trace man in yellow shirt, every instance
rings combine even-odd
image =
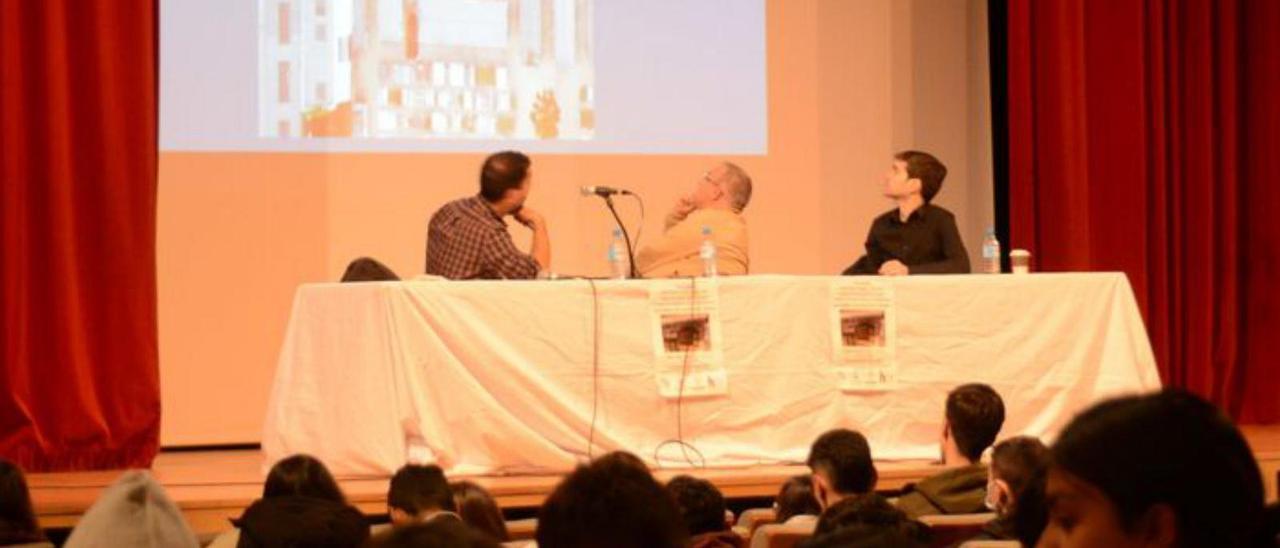
[[[642,277],[655,278],[703,275],[703,266],[699,253],[703,238],[703,228],[707,228],[717,249],[717,270],[720,275],[746,275],[749,270],[747,226],[741,214],[750,200],[752,189],[751,179],[743,169],[733,163],[723,162],[704,174],[692,192],[679,200],[667,217],[664,234],[655,242],[641,249],[636,256],[636,267]]]

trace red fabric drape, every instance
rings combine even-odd
[[[0,455],[32,471],[148,466],[157,451],[159,410],[155,269],[156,142],[156,8],[154,0],[113,0],[109,2],[81,2],[70,0],[0,1],[0,254]]]
[[[1280,422],[1280,353],[1273,341],[1280,335],[1280,296],[1275,288],[1280,248],[1280,163],[1280,2],[1269,0],[1010,0],[1008,7],[1009,194],[1011,245],[1031,250],[1040,270],[1121,270],[1127,273],[1140,302],[1165,383],[1203,394],[1246,422]]]

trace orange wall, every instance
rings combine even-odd
[[[895,149],[918,147],[937,152],[952,172],[938,201],[958,214],[972,256],[990,216],[989,135],[986,113],[985,13],[982,0],[767,0],[769,142],[767,155],[740,157],[653,155],[534,155],[534,188],[529,204],[549,218],[555,272],[605,275],[604,253],[612,222],[598,200],[578,197],[576,187],[591,183],[633,188],[645,197],[649,210],[644,229],[648,239],[659,230],[665,209],[716,161],[727,158],[742,165],[755,179],[755,193],[747,214],[751,229],[752,266],[756,273],[836,273],[858,256],[869,221],[891,205],[878,195],[878,181]],[[378,154],[186,153],[161,153],[158,258],[164,446],[256,442],[295,287],[302,283],[336,280],[351,257],[377,256],[405,278],[422,272],[426,219],[443,202],[474,193],[481,154]],[[623,217],[634,224],[637,210],[623,199]],[[518,245],[527,245],[526,230],[513,228]]]

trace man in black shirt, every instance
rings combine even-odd
[[[970,273],[968,256],[960,237],[953,213],[930,203],[939,191],[947,172],[945,166],[933,156],[924,152],[909,150],[896,154],[890,171],[885,174],[884,195],[897,202],[896,208],[877,217],[872,224],[865,244],[866,254],[844,271],[844,275],[859,274],[901,275],[921,274]]]

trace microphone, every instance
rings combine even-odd
[[[598,195],[596,196],[606,197],[614,195],[632,195],[631,191],[623,189],[619,189],[606,186],[584,186],[580,187],[580,193],[584,196]]]

